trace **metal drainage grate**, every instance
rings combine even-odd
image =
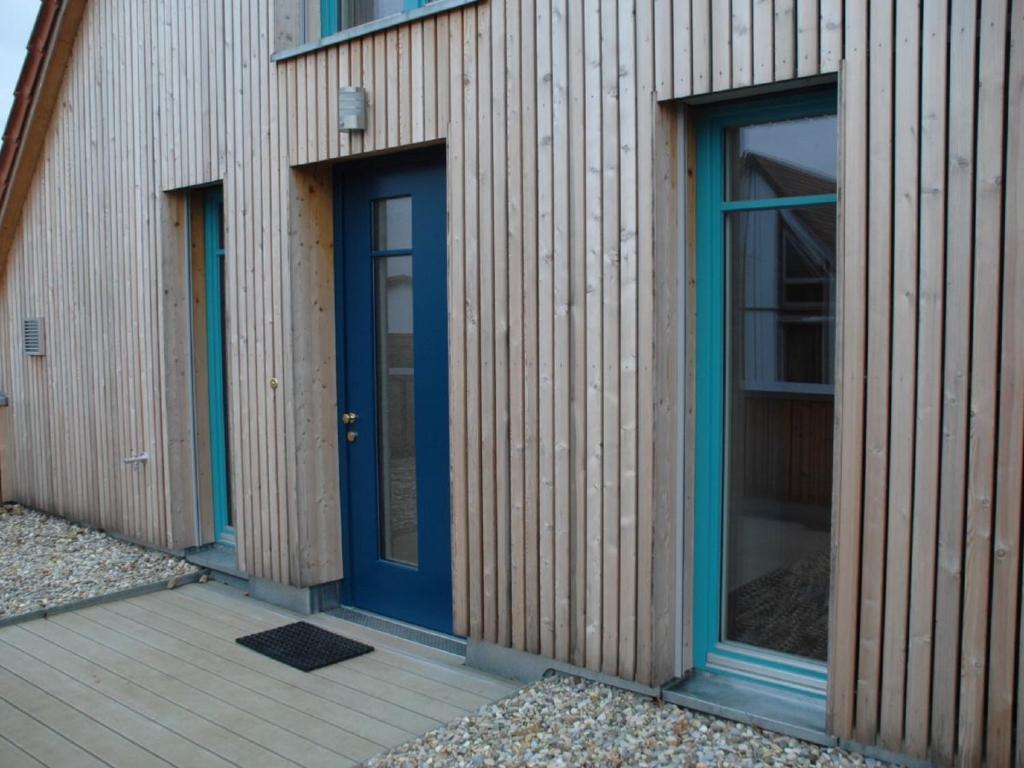
[[[466,644],[464,640],[428,630],[417,628],[401,622],[347,607],[340,607],[326,612],[330,615],[381,632],[464,658],[466,654]]]

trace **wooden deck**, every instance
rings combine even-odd
[[[24,766],[193,766],[200,768],[354,765],[515,691],[514,684],[465,668],[457,658],[328,616],[302,617],[325,627],[374,645],[376,652],[307,674],[273,661],[234,643],[238,636],[298,619],[297,615],[245,597],[240,591],[214,583],[192,585],[0,629],[0,767]]]

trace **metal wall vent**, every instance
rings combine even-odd
[[[24,353],[29,356],[41,356],[45,355],[45,327],[43,318],[29,318],[24,321]]]

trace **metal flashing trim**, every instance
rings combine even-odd
[[[570,675],[654,698],[659,698],[660,689],[620,678],[528,652],[475,639],[469,637],[466,660],[468,666],[502,677],[525,683],[530,683],[552,674]]]
[[[759,727],[823,746],[837,746],[838,740],[826,732],[825,701],[818,697],[737,680],[725,676],[698,672],[684,681],[664,690],[663,697],[666,701],[694,710]]]
[[[402,622],[350,607],[342,606],[326,612],[328,615],[428,647],[465,658],[466,654],[466,641],[456,637],[413,626]]]
[[[116,592],[83,599],[30,612],[0,618],[0,628],[33,620],[84,609],[90,607],[171,589],[198,582],[208,574],[204,569],[196,572],[133,587]]]

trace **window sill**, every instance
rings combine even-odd
[[[271,57],[272,61],[279,62],[298,57],[382,31],[478,2],[478,0],[436,0],[426,5],[343,30],[305,44],[273,53]]]
[[[663,690],[664,700],[687,708],[773,731],[824,746],[835,746],[838,740],[826,733],[825,699],[734,679],[723,675],[698,672],[674,687]]]

